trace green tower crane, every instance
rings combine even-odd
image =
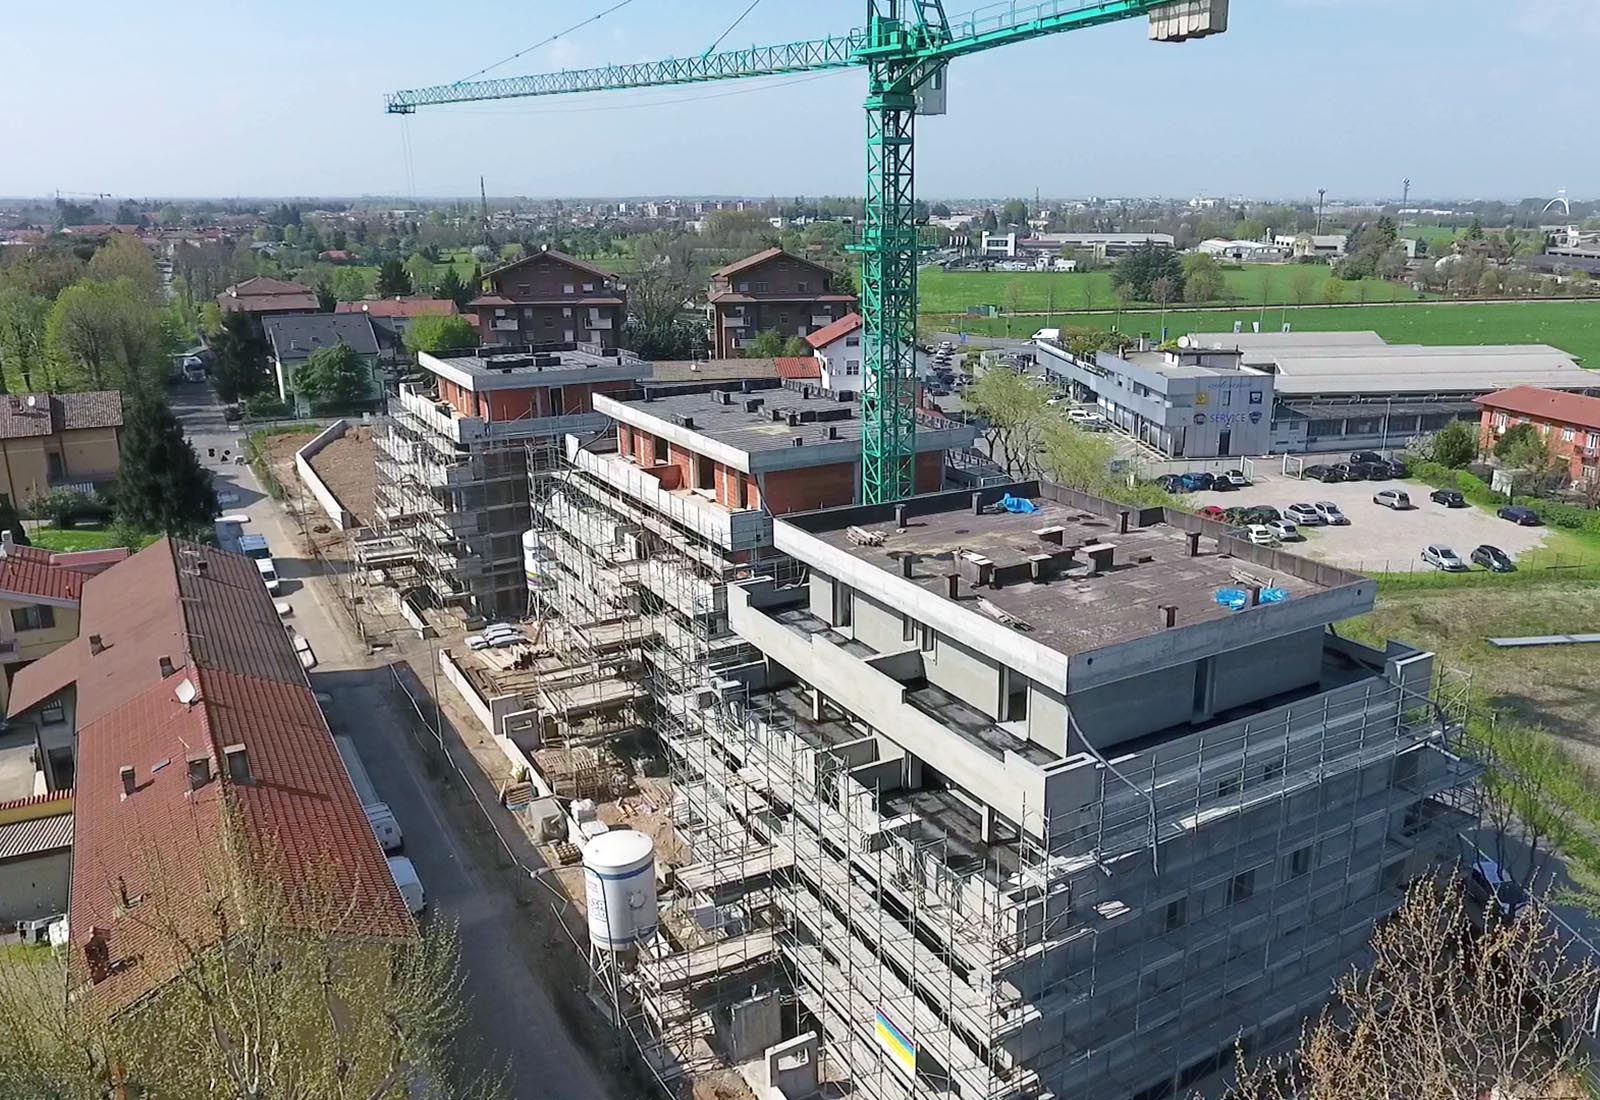
[[[1034,38],[1149,15],[1151,39],[1174,42],[1225,31],[1228,0],[1050,0],[994,3],[954,19],[946,17],[941,0],[868,0],[864,27],[808,41],[707,53],[696,57],[458,83],[394,92],[385,98],[388,113],[409,114],[426,105],[653,87],[857,67],[867,68],[866,214],[854,250],[861,256],[860,299],[864,327],[862,498],[867,503],[894,501],[912,494],[915,429],[915,352],[918,254],[913,155],[915,115],[944,113],[946,67],[953,59]]]

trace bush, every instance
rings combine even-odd
[[[1506,503],[1506,497],[1494,491],[1484,481],[1469,473],[1450,469],[1436,462],[1424,462],[1413,468],[1413,476],[1437,488],[1455,488],[1470,502],[1488,508],[1498,508]],[[1600,536],[1600,511],[1591,510],[1564,503],[1532,497],[1522,497],[1518,505],[1530,508],[1549,526]]]
[[[80,520],[103,522],[110,518],[111,511],[101,500],[74,489],[57,488],[36,496],[30,501],[29,510],[34,518],[48,519],[54,527],[65,529],[70,527]]]
[[[262,393],[250,397],[245,404],[246,413],[254,418],[262,419],[285,418],[293,415],[293,411],[273,393]]]

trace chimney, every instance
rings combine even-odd
[[[800,436],[794,436],[792,439],[792,447],[800,447],[804,445],[804,437]]]
[[[681,416],[681,426],[687,429],[694,429],[695,425],[692,416],[686,416]]]
[[[1124,535],[1128,534],[1130,510],[1124,509],[1119,511],[1118,516],[1118,529],[1120,534]]]
[[[952,600],[957,600],[959,593],[959,587],[960,575],[957,573],[951,573],[944,576],[945,586],[945,593],[947,597]]]
[[[1042,541],[1058,546],[1064,545],[1064,528],[1057,526],[1036,530],[1034,535]]]
[[[971,511],[973,515],[981,515],[983,510],[982,495],[979,491],[971,493]]]
[[[787,425],[793,427],[799,426],[801,420],[799,412],[791,410],[787,414]]]
[[[195,569],[197,574],[203,576],[207,574],[208,568],[208,561],[203,557],[195,560]]]
[[[249,760],[246,747],[242,744],[232,744],[224,747],[223,751],[226,769],[229,779],[235,783],[242,784],[249,784],[252,780]]]
[[[14,545],[14,537],[11,530],[8,528],[0,531],[0,545],[8,547]]]
[[[1201,536],[1200,532],[1191,532],[1186,535],[1188,557],[1193,558],[1198,556]]]
[[[895,519],[897,529],[905,530],[906,524],[906,506],[903,504],[896,504],[894,509]]]
[[[119,768],[119,772],[122,788],[122,798],[125,799],[136,792],[136,777],[135,768],[131,765],[124,765]]]
[[[1050,559],[1048,555],[1031,555],[1029,559],[1030,577],[1033,583],[1038,584],[1043,583],[1047,578],[1047,569]]]
[[[104,644],[102,635],[98,634],[90,634],[88,638],[91,655],[98,655],[106,648]]]
[[[187,776],[190,790],[197,790],[211,780],[210,757],[203,753],[191,755],[187,759]]]
[[[757,413],[763,404],[762,399],[756,398],[744,400],[744,409],[746,413]]]
[[[174,664],[170,656],[163,655],[158,658],[159,669],[161,678],[165,679],[174,674],[175,670]]]
[[[1171,604],[1161,604],[1159,608],[1163,616],[1163,629],[1172,629],[1176,624],[1178,606]]]
[[[906,553],[900,559],[900,570],[901,576],[908,579],[912,577],[916,558],[914,554]]]
[[[1260,584],[1251,584],[1248,589],[1250,594],[1249,601],[1249,606],[1254,607],[1259,605],[1262,588]]]
[[[837,426],[830,425],[827,430],[827,438],[830,440],[837,440],[839,437]]]
[[[1098,545],[1086,549],[1090,564],[1089,575],[1096,576],[1112,567],[1114,557],[1114,548],[1110,546]]]
[[[809,385],[806,385],[802,387],[802,400],[810,400],[813,391]]]
[[[85,959],[92,984],[99,984],[110,976],[110,955],[105,929],[95,926],[84,946]]]

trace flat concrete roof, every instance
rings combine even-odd
[[[1325,584],[1309,578],[1317,573],[1308,567],[1298,575],[1232,554],[1238,541],[1202,538],[1198,556],[1189,557],[1187,532],[1162,520],[1138,527],[1139,510],[1130,512],[1128,532],[1120,533],[1118,520],[1035,494],[1029,498],[1038,510],[1030,515],[991,510],[977,516],[951,493],[953,508],[908,515],[906,528],[898,528],[892,518],[867,524],[846,520],[826,527],[827,511],[791,519],[819,539],[867,564],[903,578],[901,559],[912,555],[910,582],[947,599],[947,575],[960,571],[959,559],[985,558],[1006,579],[999,588],[974,586],[965,576],[959,583],[956,604],[1011,626],[1041,645],[1069,656],[1162,633],[1166,626],[1162,604],[1177,607],[1174,626],[1183,627],[1235,615],[1214,600],[1217,589],[1244,587],[1246,576],[1287,591],[1293,600],[1357,580],[1353,575],[1327,572]],[[1111,565],[1102,572],[1092,573],[1087,545],[1111,548]],[[1052,553],[1041,582],[1030,579],[1030,559]],[[866,544],[851,532],[864,532],[879,545]],[[1060,544],[1040,535],[1058,528]],[[1275,558],[1280,566],[1292,556],[1279,553]],[[1061,551],[1073,549],[1070,563]]]
[[[625,351],[606,354],[590,346],[551,345],[499,350],[488,348],[459,352],[419,353],[418,360],[421,367],[475,392],[497,389],[514,389],[591,380],[643,379],[650,374],[650,365]]]

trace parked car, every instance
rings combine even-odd
[[[1254,505],[1247,508],[1257,518],[1250,521],[1257,523],[1269,523],[1283,518],[1279,510],[1272,506]]]
[[[1433,544],[1426,547],[1421,554],[1422,560],[1441,570],[1452,572],[1460,572],[1469,570],[1467,564],[1460,559],[1450,547],[1439,544]]]
[[[1255,545],[1269,546],[1276,545],[1278,541],[1277,536],[1264,524],[1250,524],[1245,529],[1245,533],[1249,542]]]
[[[1185,492],[1203,491],[1213,489],[1215,479],[1211,473],[1203,471],[1192,471],[1179,475]]]
[[[1155,478],[1155,484],[1166,493],[1178,494],[1186,492],[1181,475],[1168,474]]]
[[[1349,463],[1338,463],[1331,468],[1339,475],[1339,479],[1345,481],[1358,481],[1366,479],[1361,465]]]
[[[1433,502],[1441,504],[1449,508],[1462,508],[1467,507],[1467,502],[1460,491],[1448,489],[1436,489],[1430,493],[1429,498]]]
[[[1497,516],[1521,526],[1538,526],[1542,522],[1537,514],[1530,508],[1522,506],[1512,506],[1508,505],[1498,509]]]
[[[1471,552],[1470,558],[1471,562],[1482,566],[1489,571],[1497,573],[1507,573],[1515,571],[1516,566],[1507,554],[1502,550],[1492,545],[1485,544],[1477,547]]]
[[[1349,525],[1350,521],[1342,512],[1337,504],[1327,501],[1315,502],[1314,507],[1324,522],[1330,525]]]
[[[1250,486],[1251,482],[1241,469],[1229,469],[1216,476],[1216,482],[1228,482],[1232,487],[1241,488]]]
[[[1226,513],[1224,509],[1215,505],[1208,505],[1199,509],[1197,514],[1205,518],[1220,521],[1225,520]]]
[[[1501,919],[1514,919],[1528,907],[1530,899],[1527,893],[1506,870],[1491,859],[1486,858],[1478,861],[1470,868],[1465,880],[1465,891],[1468,897],[1484,907],[1486,914],[1491,911]]]
[[[1317,464],[1305,468],[1303,472],[1304,477],[1314,479],[1324,483],[1336,483],[1344,480],[1343,476],[1331,465]]]
[[[1295,541],[1303,539],[1295,524],[1287,520],[1281,519],[1268,522],[1265,526],[1281,541]]]
[[[1401,490],[1383,490],[1374,495],[1373,503],[1395,510],[1406,510],[1412,507],[1408,493]]]
[[[1376,481],[1389,480],[1393,475],[1388,462],[1367,462],[1351,464],[1354,469],[1358,470],[1364,479]]]
[[[1397,478],[1404,478],[1409,476],[1409,466],[1403,460],[1390,458],[1385,463],[1389,469],[1391,476]]]
[[[1349,461],[1351,463],[1381,463],[1386,461],[1378,453],[1368,450],[1360,450],[1351,454]]]
[[[1325,518],[1313,505],[1306,503],[1298,503],[1288,506],[1284,511],[1285,518],[1298,524],[1311,525],[1319,525],[1326,522]]]

